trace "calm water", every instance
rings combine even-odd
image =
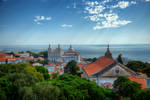
[[[148,45],[112,45],[110,46],[110,50],[112,53],[114,58],[115,58],[121,53],[123,56],[124,57],[131,60],[138,60],[150,62],[150,44]],[[73,47],[76,51],[80,52],[81,56],[86,57],[98,57],[103,56],[106,50],[107,46],[105,45],[73,45]],[[30,50],[28,51],[38,52],[42,51],[47,50],[48,46],[49,45],[26,45],[22,46],[0,46],[0,50],[9,51],[17,52],[20,51],[26,51]],[[65,52],[69,47],[69,45],[64,45],[60,46],[62,47]],[[58,47],[55,45],[50,46],[53,48],[54,48]]]

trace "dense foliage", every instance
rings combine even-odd
[[[31,67],[29,64],[25,63],[20,63],[18,64],[1,64],[0,67],[0,91],[3,93],[0,99],[3,100],[20,100],[22,98],[22,94],[21,96],[20,91],[21,91],[23,87],[30,86],[38,82],[43,81],[44,81],[43,75],[41,73],[37,72],[35,68]]]
[[[50,75],[49,74],[48,69],[43,66],[34,66],[37,71],[38,72],[42,73],[44,77],[45,80],[49,80],[50,79]]]
[[[150,78],[150,63],[138,61],[132,61],[128,62],[128,64],[126,66],[131,69],[135,71],[136,72],[141,72],[147,74]]]
[[[46,60],[48,57],[48,51],[42,51],[37,54],[39,55],[43,55],[43,56]]]
[[[149,100],[150,98],[150,89],[146,89],[141,91],[136,95],[136,96],[134,100]]]
[[[52,84],[59,87],[60,89],[60,93],[59,100],[117,100],[117,95],[111,90],[106,90],[97,85],[95,82],[85,79],[81,78],[80,77],[69,74],[65,74],[60,76],[56,79],[52,80]]]
[[[41,56],[42,55],[46,60],[48,57],[48,51],[42,51],[38,53],[30,52],[32,51],[27,51],[27,53],[28,53],[34,57],[37,58]]]
[[[73,60],[69,62],[68,63],[64,69],[64,72],[69,74],[76,75],[80,76],[79,69],[79,67],[78,67],[76,62]]]
[[[76,75],[68,74],[58,75],[58,72],[56,75],[52,75],[52,79],[49,79],[47,74],[47,70],[45,70],[45,68],[41,66],[34,66],[36,67],[31,66],[27,63],[21,63],[17,64],[1,64],[0,67],[0,100],[119,100],[119,96],[128,97],[128,100],[148,100],[150,97],[150,89],[141,90],[141,89],[140,85],[135,82],[130,81],[128,78],[124,77],[120,77],[115,81],[114,86],[114,90],[106,89],[103,88],[98,85],[94,82],[84,78],[79,77]]]
[[[51,84],[51,82],[40,82],[38,83],[37,83],[31,87],[24,87],[21,92],[22,94],[22,99],[25,100],[58,100],[59,94],[60,96],[60,91],[58,87]]]
[[[135,98],[136,97],[136,93],[137,95],[141,89],[141,85],[135,82],[131,81],[126,77],[122,76],[120,76],[120,78],[119,76],[117,80],[115,80],[114,84],[114,88],[116,91],[116,93],[118,93],[120,97],[126,97]]]
[[[88,61],[92,63],[96,61],[98,58],[94,57],[95,58],[88,58],[84,60],[87,61]]]

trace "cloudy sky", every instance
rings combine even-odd
[[[149,44],[150,42],[150,0],[0,0],[0,45],[16,45],[37,44],[35,45],[42,44],[74,44],[107,44],[108,42],[112,44]]]

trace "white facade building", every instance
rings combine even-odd
[[[67,52],[65,52],[61,49],[60,45],[58,45],[58,49],[57,47],[54,51],[50,46],[49,44],[48,53],[48,58],[51,62],[55,63],[53,62],[70,62],[68,61],[75,60],[78,64],[80,61],[80,53],[74,51],[74,50],[70,44],[70,47]]]

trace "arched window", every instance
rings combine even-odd
[[[120,71],[119,67],[115,67],[115,74],[119,74],[120,72]]]

